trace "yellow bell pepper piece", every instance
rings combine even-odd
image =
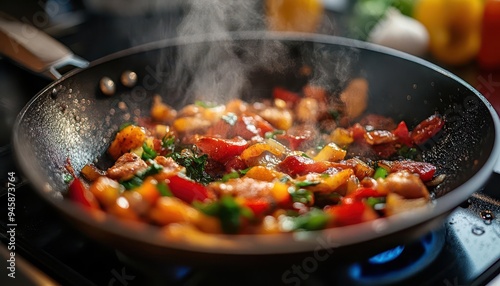
[[[336,143],[331,142],[322,148],[320,152],[314,157],[314,160],[319,161],[325,161],[336,162],[341,160],[345,158],[347,152],[339,147]]]

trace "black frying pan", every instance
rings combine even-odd
[[[332,257],[346,259],[374,253],[390,246],[409,242],[442,225],[447,214],[481,187],[490,176],[500,151],[500,126],[497,114],[483,96],[459,78],[428,62],[396,51],[352,40],[321,35],[273,34],[257,32],[249,32],[227,35],[199,36],[168,40],[127,50],[94,62],[87,68],[71,72],[51,84],[34,97],[19,114],[14,129],[13,144],[18,163],[38,194],[87,235],[127,253],[167,261],[202,263],[255,261],[263,262],[288,261],[287,257],[315,253],[321,248],[330,248],[334,250]],[[441,173],[447,174],[446,180],[434,190],[435,198],[434,205],[391,217],[357,225],[312,232],[272,235],[241,235],[237,236],[211,235],[200,241],[193,241],[189,236],[178,239],[161,237],[156,228],[122,222],[98,212],[90,213],[63,197],[68,185],[64,181],[65,167],[68,157],[76,171],[104,154],[118,127],[124,122],[148,114],[153,95],[159,93],[164,101],[175,107],[192,102],[201,96],[218,92],[217,86],[229,76],[217,68],[224,65],[232,67],[227,72],[235,82],[244,75],[245,80],[241,90],[236,90],[247,101],[270,97],[272,87],[279,85],[298,90],[307,80],[326,85],[334,92],[339,92],[352,77],[363,76],[369,81],[370,89],[369,111],[391,116],[398,120],[406,120],[410,128],[437,111],[445,117],[446,123],[443,132],[421,147],[425,161],[435,164]],[[212,83],[204,92],[192,87],[194,82],[201,86],[198,76],[202,67],[214,71]],[[124,70],[136,71],[139,83],[133,89],[121,85],[118,80]],[[99,89],[99,81],[104,77],[110,77],[118,85],[114,96],[104,96]],[[312,67],[312,76],[304,76],[296,71],[304,63]],[[226,55],[215,62],[203,61],[212,53]],[[217,99],[226,100],[234,90],[227,90]],[[185,54],[195,54],[190,60],[178,60]],[[249,68],[240,63],[253,63]],[[107,164],[103,158],[98,164]]]

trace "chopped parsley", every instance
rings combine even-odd
[[[268,139],[276,139],[277,134],[278,135],[282,135],[286,133],[285,132],[284,130],[277,130],[273,131],[270,131],[265,133],[265,138]]]
[[[166,136],[162,138],[161,147],[171,152],[173,152],[174,151],[176,146],[175,147],[175,143],[176,139],[175,136]]]
[[[195,155],[194,152],[188,149],[185,149],[180,152],[176,152],[169,155],[178,163],[178,164],[186,168],[186,175],[191,179],[197,182],[204,184],[208,184],[214,180],[207,172],[206,174],[205,168],[207,163],[208,155],[204,154],[199,156]]]
[[[240,230],[242,223],[243,218],[249,219],[253,219],[253,213],[248,207],[240,206],[232,196],[222,196],[219,201],[216,201],[211,203],[205,204],[197,202],[193,204],[199,210],[207,215],[214,216],[220,219],[222,229],[224,233],[232,234],[236,233]]]
[[[124,189],[130,190],[138,187],[142,185],[144,178],[156,174],[158,174],[163,168],[164,167],[156,163],[156,161],[152,160],[148,160],[149,165],[146,169],[142,171],[137,173],[134,177],[128,180],[124,181],[120,181],[120,185],[121,184],[126,188]]]

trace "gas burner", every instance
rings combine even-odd
[[[445,228],[443,227],[436,231],[427,234],[417,241],[408,245],[400,245],[369,258],[363,261],[352,264],[348,269],[349,276],[354,282],[364,285],[385,285],[398,282],[408,278],[430,265],[438,256],[444,246],[445,238]]]
[[[130,269],[134,275],[130,275],[130,278],[135,278],[135,273],[140,273],[144,283],[148,285],[181,285],[194,271],[192,267],[160,263],[142,259],[137,257],[132,257],[120,251],[115,250],[116,256],[121,263],[125,266],[124,269]]]

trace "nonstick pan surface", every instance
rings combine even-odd
[[[38,193],[87,235],[127,253],[167,261],[172,260],[190,263],[217,262],[229,262],[256,259],[261,261],[263,256],[282,260],[289,256],[311,253],[320,248],[332,248],[339,258],[372,253],[389,246],[408,242],[440,226],[447,214],[480,188],[493,173],[493,166],[500,153],[498,115],[484,97],[462,80],[443,69],[421,59],[392,50],[352,40],[322,35],[282,34],[248,32],[228,35],[199,36],[162,41],[124,51],[94,62],[87,68],[71,72],[48,86],[33,98],[20,113],[14,128],[13,144],[20,167]],[[446,174],[446,180],[434,190],[435,199],[432,205],[399,215],[357,225],[318,231],[273,235],[211,235],[202,241],[194,241],[187,237],[176,239],[163,236],[153,227],[119,221],[99,212],[90,212],[63,198],[67,188],[65,181],[67,159],[76,171],[99,158],[98,165],[109,164],[103,156],[120,125],[149,114],[152,97],[159,93],[165,102],[177,108],[192,102],[201,95],[192,88],[200,72],[195,68],[210,53],[229,53],[234,74],[246,77],[240,93],[243,99],[253,101],[270,97],[272,88],[276,86],[298,89],[310,80],[325,85],[334,93],[341,91],[350,78],[362,76],[369,81],[369,111],[393,117],[396,121],[405,119],[410,129],[436,111],[445,117],[446,123],[442,132],[420,147],[424,160],[437,166],[440,174]],[[138,84],[130,89],[120,85],[119,78],[124,70],[132,70],[138,74]],[[104,96],[99,89],[99,81],[104,77],[109,77],[118,85],[114,96]],[[311,67],[313,76],[306,77],[296,71],[305,64]],[[182,59],[183,55],[208,51],[188,61]],[[234,95],[222,94],[219,100],[226,100]],[[227,59],[221,58],[218,65],[226,64]],[[286,65],[278,66],[278,60]]]

